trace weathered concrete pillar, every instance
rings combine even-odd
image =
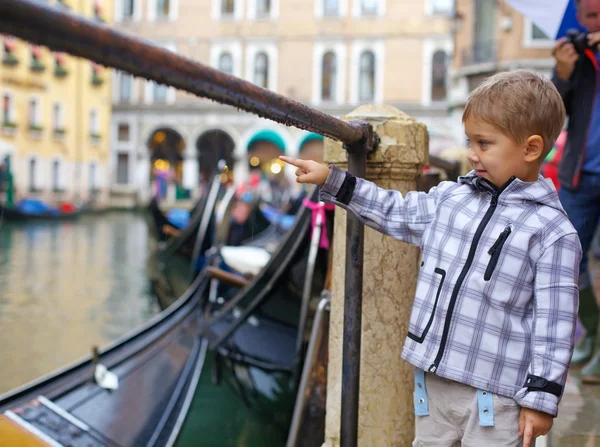
[[[372,230],[366,227],[364,247],[364,281],[363,288],[359,428],[359,445],[367,447],[410,446],[414,436],[413,396],[413,367],[399,357],[407,331],[418,271],[419,249]],[[384,188],[398,190],[405,193],[416,188],[416,178],[428,158],[428,139],[426,126],[393,107],[365,105],[341,119],[348,120],[362,119],[371,123],[382,140],[376,152],[369,154],[367,164],[367,179]],[[345,272],[346,212],[338,207],[335,214],[333,272],[330,334],[325,447],[336,447],[340,445],[341,378]],[[325,161],[347,170],[347,155],[340,142],[325,140]]]

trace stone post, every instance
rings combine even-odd
[[[408,328],[410,312],[415,292],[420,253],[418,248],[366,228],[364,246],[364,274],[362,316],[362,331],[358,438],[360,447],[410,446],[414,437],[413,392],[413,367],[399,357]],[[382,140],[378,149],[368,156],[366,178],[381,187],[406,192],[416,189],[416,179],[428,157],[428,135],[425,126],[392,106],[364,105],[342,118],[347,121],[359,119],[370,122]],[[345,270],[346,212],[338,207],[335,214],[333,272],[329,350],[325,447],[336,447],[340,445],[341,380]],[[347,155],[341,143],[327,139],[325,146],[325,161],[347,170]]]

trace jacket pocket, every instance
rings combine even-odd
[[[489,263],[484,274],[484,280],[489,281],[498,262],[503,246],[511,232],[512,231],[510,226],[507,226],[499,236],[495,243],[491,247],[488,252],[491,256]]]
[[[430,328],[434,318],[438,303],[443,284],[445,279],[446,274],[445,270],[439,268],[435,268],[434,272],[440,276],[440,280],[437,291],[436,296],[431,314],[423,331],[421,335],[419,336],[409,331],[407,335],[411,339],[419,343],[423,342]]]

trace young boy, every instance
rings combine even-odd
[[[426,193],[388,191],[335,167],[328,168],[316,162],[280,157],[297,168],[297,182],[321,185],[320,197],[354,213],[366,225],[422,249],[422,264],[402,357],[416,367],[415,388],[416,438],[412,446],[528,446],[551,428],[567,376],[573,345],[578,303],[578,272],[582,249],[577,235],[563,210],[552,182],[538,175],[542,163],[560,133],[566,115],[562,99],[551,82],[531,72],[521,71],[493,75],[472,92],[462,117],[470,147],[469,160],[474,170],[456,182],[443,182]]]

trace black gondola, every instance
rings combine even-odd
[[[64,445],[85,440],[89,446],[153,446],[171,445],[180,438],[191,437],[206,421],[186,414],[197,400],[211,394],[207,388],[197,386],[200,374],[210,374],[223,387],[232,385],[239,400],[239,407],[263,414],[272,421],[274,442],[285,441],[291,417],[302,357],[297,347],[305,341],[302,319],[308,304],[302,291],[309,249],[310,210],[303,208],[288,233],[264,270],[223,305],[216,301],[211,302],[208,292],[209,281],[214,280],[215,269],[207,268],[198,276],[183,296],[140,329],[114,343],[100,353],[98,361],[118,377],[120,386],[114,391],[108,391],[94,383],[95,359],[88,358],[26,386],[0,397],[0,411],[32,432],[41,432]],[[327,252],[320,251],[317,257],[316,281],[311,288],[311,296],[322,288]],[[236,445],[233,438],[244,434],[222,433],[223,442],[216,445]],[[240,376],[247,373],[250,377],[258,372],[264,377],[260,382],[242,380]],[[214,445],[208,440],[204,443],[201,433],[194,445]],[[280,389],[278,396],[266,398],[275,385]],[[204,365],[206,358],[210,359],[210,373]],[[222,284],[223,290],[235,288]]]
[[[4,219],[14,221],[37,221],[46,220],[44,221],[53,220],[73,220],[78,218],[87,211],[85,206],[70,212],[47,212],[33,213],[25,212],[16,207],[0,204],[0,219]]]

